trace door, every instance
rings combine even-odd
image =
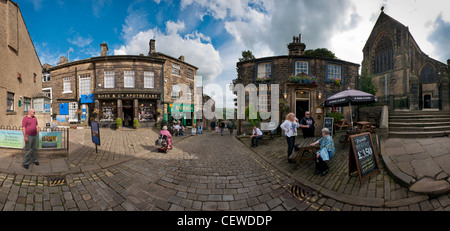
[[[297,100],[296,103],[296,112],[295,116],[300,120],[305,116],[305,112],[309,110],[309,101],[307,100]]]
[[[428,95],[428,94],[424,96],[424,108],[431,108],[431,95]]]

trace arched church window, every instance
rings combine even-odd
[[[388,36],[383,36],[378,42],[376,47],[375,49],[375,53],[373,66],[373,70],[374,74],[376,74],[392,70],[394,69],[393,50],[393,44],[391,40]]]
[[[431,64],[427,63],[422,69],[421,73],[420,71],[420,75],[419,79],[420,83],[436,83],[437,81],[437,74],[435,69]]]

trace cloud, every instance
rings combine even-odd
[[[81,48],[83,48],[90,45],[93,41],[93,40],[89,34],[88,38],[83,37],[77,34],[74,38],[68,38],[67,40],[68,42]]]
[[[92,5],[93,15],[98,18],[100,18],[100,14],[103,9],[107,6],[110,6],[112,2],[112,0],[94,0],[96,1],[92,1]]]
[[[42,7],[42,4],[43,0],[27,0],[32,3],[35,10],[35,11],[39,11]]]
[[[450,41],[450,22],[443,19],[442,14],[440,14],[436,19],[433,25],[434,25],[434,31],[428,36],[428,40],[435,45],[434,54],[438,55],[438,59],[443,61],[449,59],[450,59],[450,50],[448,49],[441,49],[444,47],[449,47]]]
[[[141,31],[134,35],[126,45],[123,45],[118,49],[113,50],[115,55],[130,55],[147,54],[149,50],[149,43],[150,39],[156,39],[156,49],[157,51],[174,57],[185,56],[185,61],[199,68],[197,75],[203,76],[204,81],[212,81],[222,72],[223,68],[222,60],[218,52],[211,43],[211,39],[197,31],[182,36],[180,32],[184,30],[184,22],[180,21],[177,22],[169,21],[166,24],[166,31],[163,32],[157,28]]]

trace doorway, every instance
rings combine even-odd
[[[309,101],[301,100],[297,100],[296,103],[296,112],[295,116],[300,120],[301,120],[301,118],[305,117],[305,112],[309,110]]]
[[[132,127],[133,125],[134,114],[134,110],[132,105],[132,101],[123,101],[123,126],[126,127]]]
[[[424,108],[426,109],[431,108],[431,95],[427,94],[428,95],[424,95]]]

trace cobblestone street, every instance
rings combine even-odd
[[[71,131],[70,153],[68,158],[40,156],[41,165],[26,170],[14,165],[21,163],[24,154],[2,154],[1,158],[5,160],[12,159],[9,169],[0,171],[0,210],[5,211],[184,211],[200,210],[205,211],[336,211],[375,211],[384,210],[415,211],[448,210],[450,203],[449,195],[442,195],[436,198],[429,198],[425,195],[414,194],[392,181],[385,170],[360,184],[356,177],[348,177],[346,171],[346,151],[338,146],[338,152],[330,165],[331,172],[325,177],[311,175],[314,165],[310,162],[303,162],[297,170],[285,161],[285,137],[279,137],[265,143],[254,149],[249,148],[247,141],[242,142],[228,133],[223,135],[211,133],[194,136],[174,137],[174,150],[166,154],[157,152],[153,144],[158,135],[152,130],[148,129],[115,131],[106,129],[101,131],[102,143],[97,154],[90,140],[90,129]],[[55,162],[63,163],[53,175],[61,175],[66,177],[67,183],[62,185],[49,186],[47,175],[39,172],[49,172],[48,165]]]
[[[167,154],[157,153],[153,144],[157,134],[144,128],[138,131],[128,130],[116,131],[102,130],[102,145],[97,155],[89,140],[89,131],[79,130],[71,133],[71,138],[77,137],[75,142],[71,143],[71,152],[67,162],[70,169],[79,169],[80,173],[66,174],[67,184],[60,186],[49,186],[47,178],[40,175],[12,174],[0,173],[0,209],[4,211],[50,211],[86,210],[95,211],[114,210],[118,211],[191,210],[255,210],[259,211],[276,210],[319,210],[321,205],[312,202],[310,197],[300,198],[289,192],[292,180],[271,167],[230,135],[222,136],[215,134],[207,134],[190,137],[175,138],[174,149]],[[116,161],[118,164],[102,168],[101,161]],[[137,136],[141,139],[132,139]]]

